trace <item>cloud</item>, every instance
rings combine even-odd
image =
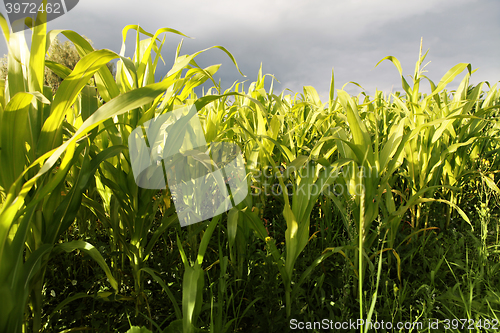
[[[495,83],[500,77],[498,62],[500,46],[498,33],[500,26],[497,16],[500,11],[500,3],[496,0],[433,0],[411,1],[385,0],[374,1],[284,0],[272,1],[258,0],[249,2],[237,1],[145,1],[83,0],[69,14],[49,23],[49,29],[68,29],[76,31],[92,39],[96,48],[107,48],[119,53],[122,42],[122,30],[128,24],[139,24],[147,31],[153,33],[159,28],[169,27],[180,31],[195,39],[184,39],[181,54],[190,54],[214,45],[222,45],[233,54],[246,78],[241,76],[229,58],[218,49],[210,50],[195,58],[200,66],[223,64],[215,77],[221,80],[223,88],[227,89],[237,80],[255,81],[261,62],[265,73],[274,74],[282,84],[274,83],[276,93],[287,88],[300,93],[304,85],[314,86],[325,99],[328,95],[332,68],[335,68],[335,89],[341,89],[342,85],[350,81],[358,82],[372,95],[376,89],[387,91],[401,89],[401,80],[395,67],[387,60],[374,69],[378,61],[389,55],[397,57],[401,62],[405,75],[412,75],[419,54],[420,38],[423,37],[423,50],[430,49],[426,62],[432,61],[426,68],[431,79],[436,82],[453,66],[461,62],[470,62],[474,68],[481,67],[472,77],[471,83],[487,80]],[[158,79],[171,68],[176,47],[182,38],[168,33],[163,53],[167,65],[158,69]],[[132,56],[135,43],[135,31],[127,34],[127,56]],[[351,83],[345,90],[356,95],[362,90]],[[458,86],[461,76],[450,87]],[[0,50],[6,52],[6,46],[0,44]]]

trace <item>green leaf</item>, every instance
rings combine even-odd
[[[471,65],[467,63],[460,63],[451,68],[441,79],[437,86],[436,87],[432,92],[432,93],[426,96],[423,101],[424,103],[445,88],[447,84],[453,81],[455,77],[459,74],[466,68],[468,68],[470,73],[471,69]]]
[[[363,159],[359,161],[360,166],[361,165],[365,164],[365,159],[367,159],[371,166],[373,163],[373,151],[371,145],[371,139],[369,134],[365,125],[360,118],[358,113],[358,109],[354,100],[349,96],[347,92],[340,90],[337,91],[339,101],[347,114],[347,118],[352,135],[353,139],[353,143],[360,151],[363,155]]]
[[[77,64],[71,74],[60,84],[53,101],[51,110],[51,114],[43,126],[40,138],[40,152],[46,152],[57,146],[58,141],[60,144],[61,124],[64,119],[65,114],[71,105],[76,101],[77,97],[80,92],[90,79],[101,67],[106,65],[110,61],[118,57],[117,53],[107,50],[99,50],[91,53],[82,58]]]
[[[180,309],[174,296],[168,287],[165,283],[159,276],[155,274],[153,270],[147,267],[144,267],[140,269],[152,276],[154,280],[158,282],[163,289],[167,294],[172,303],[177,318],[180,319],[182,318],[182,314]]]
[[[229,210],[228,217],[228,223],[227,227],[228,231],[228,235],[229,245],[232,247],[234,244],[236,236],[237,228],[238,228],[239,210],[235,207],[234,207]]]
[[[71,252],[77,249],[84,252],[94,259],[100,267],[104,270],[111,285],[116,292],[118,292],[118,283],[112,275],[110,270],[107,264],[104,259],[100,253],[94,246],[87,242],[80,240],[75,240],[69,242],[56,245],[56,249],[59,249],[67,252]]]
[[[387,56],[381,60],[376,64],[375,68],[382,62],[385,60],[389,60],[390,61],[395,65],[401,77],[402,81],[402,86],[404,91],[406,92],[408,96],[411,96],[411,90],[408,84],[403,75],[403,73],[401,65],[399,61],[396,57],[392,56]]]
[[[286,179],[288,179],[291,175],[291,173],[295,172],[300,169],[304,166],[308,159],[308,156],[302,155],[298,155],[295,159],[288,164],[286,169],[282,176]]]
[[[488,187],[493,191],[500,195],[500,190],[493,180],[489,176],[483,175],[482,174],[482,178],[485,182]]]
[[[382,172],[388,165],[391,158],[393,157],[402,141],[404,130],[404,119],[399,121],[398,126],[393,126],[390,133],[388,138],[380,154],[380,168],[379,172]]]
[[[51,70],[62,79],[64,80],[65,78],[71,74],[72,70],[69,68],[59,63],[48,60],[45,60],[45,66],[49,68]]]
[[[28,141],[26,129],[28,125],[29,108],[34,95],[27,93],[17,93],[9,102],[4,110],[0,111],[2,116],[2,121],[0,124],[0,185],[5,189],[9,189],[14,182],[23,172],[27,161],[25,155],[26,150],[25,143]]]
[[[221,217],[221,215],[217,215],[219,216],[214,217],[207,228],[204,233],[200,244],[199,247],[197,259],[197,264],[201,266],[207,248],[210,241],[211,236],[216,226],[219,222]]]
[[[245,209],[240,211],[243,215],[246,220],[249,224],[251,228],[255,231],[256,235],[264,242],[267,236],[268,238],[268,234],[266,229],[264,225],[258,216],[257,216],[251,212],[249,212]]]
[[[141,327],[137,326],[133,326],[125,333],[153,333],[150,330],[143,326]]]

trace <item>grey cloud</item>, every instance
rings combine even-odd
[[[237,80],[255,81],[261,61],[264,73],[274,74],[281,84],[274,84],[276,94],[287,88],[302,93],[302,86],[310,85],[316,88],[325,101],[328,95],[332,68],[335,68],[335,89],[341,89],[342,85],[350,81],[358,82],[372,95],[376,88],[387,91],[401,90],[401,81],[395,67],[387,61],[374,68],[378,61],[389,54],[397,57],[401,62],[405,75],[412,75],[418,56],[420,37],[424,38],[424,51],[431,49],[425,62],[432,61],[426,68],[431,79],[436,82],[452,67],[460,62],[470,62],[474,68],[481,67],[471,78],[472,83],[488,80],[493,84],[500,79],[499,56],[500,1],[454,0],[407,2],[388,0],[367,2],[355,1],[348,2],[283,0],[271,2],[262,0],[247,2],[223,1],[188,1],[168,3],[157,1],[142,1],[139,6],[135,1],[109,1],[83,0],[68,14],[49,23],[49,29],[68,29],[76,31],[92,39],[96,48],[107,48],[119,53],[122,41],[122,29],[129,24],[140,24],[147,32],[154,33],[158,28],[168,27],[178,30],[196,39],[185,39],[181,54],[192,53],[214,45],[222,45],[233,54],[246,78],[240,75],[228,57],[218,49],[210,50],[195,58],[200,66],[223,64],[215,78],[221,80],[223,89],[227,89]],[[167,41],[162,53],[167,64],[157,70],[158,79],[165,75],[173,63],[173,55],[181,37],[167,33]],[[135,38],[134,32],[128,32],[126,56],[132,56]],[[345,87],[349,93],[356,94],[362,90],[352,84]],[[6,53],[5,43],[0,43],[0,52]],[[462,75],[449,88],[457,87]]]

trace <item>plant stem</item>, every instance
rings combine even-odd
[[[360,213],[359,230],[358,235],[359,233],[358,246],[358,258],[359,282],[358,286],[359,292],[360,316],[361,323],[361,332],[363,332],[363,239],[365,207],[364,204],[365,197],[365,193],[364,188],[361,192],[360,205]]]

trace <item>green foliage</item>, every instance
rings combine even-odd
[[[142,327],[137,326],[133,326],[125,333],[153,333],[145,327],[144,326]]]
[[[220,66],[199,67],[194,58],[206,50],[182,56],[180,43],[171,69],[161,81],[155,82],[155,73],[167,32],[186,36],[167,27],[150,34],[134,24],[124,28],[121,54],[106,50],[95,50],[87,39],[71,31],[47,31],[44,23],[33,28],[31,50],[27,48],[23,32],[12,34],[3,15],[0,21],[9,49],[0,91],[0,319],[1,332],[82,330],[136,332],[282,332],[290,330],[291,318],[303,322],[320,322],[326,318],[335,322],[363,319],[389,322],[430,321],[445,325],[447,319],[468,319],[492,323],[500,317],[500,282],[497,271],[500,266],[499,114],[500,90],[486,82],[470,87],[471,65],[459,63],[447,72],[427,96],[419,92],[425,55],[420,52],[411,83],[405,79],[399,61],[393,57],[383,58],[394,63],[402,79],[402,93],[351,96],[343,90],[335,90],[333,71],[328,102],[322,102],[314,87],[304,87],[303,94],[293,96],[265,91],[262,70],[247,89],[239,82],[223,93],[213,78]],[[154,190],[136,186],[127,140],[133,129],[154,118],[185,106],[195,106],[207,141],[238,143],[245,158],[249,196],[228,211],[208,221],[180,228],[170,188]],[[133,57],[124,56],[127,33],[137,35]],[[193,89],[210,80],[215,85],[203,97],[196,96]],[[456,91],[446,91],[446,86],[465,70],[465,75]],[[214,46],[225,53],[239,69],[231,53],[221,46]],[[61,44],[56,37],[60,32],[71,41]],[[116,76],[108,64],[117,59]],[[369,324],[358,329],[368,332]]]
[[[57,36],[51,43],[47,51],[46,60],[48,60],[64,66],[70,70],[73,70],[80,59],[80,56],[74,44],[69,41],[61,42]],[[53,71],[46,66],[44,76],[44,85],[48,86],[52,89],[52,93],[55,94],[63,79]],[[4,55],[4,57],[0,59],[0,79],[5,80],[7,73],[7,55]],[[115,64],[111,62],[106,65],[114,77],[115,74]],[[86,37],[82,36],[88,42],[92,45],[92,41]]]

